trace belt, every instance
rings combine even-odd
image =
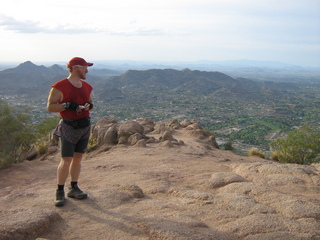
[[[63,118],[63,122],[66,124],[71,126],[75,129],[85,128],[89,126],[90,126],[91,123],[90,118],[91,117],[85,117],[87,118],[77,119],[71,119]]]

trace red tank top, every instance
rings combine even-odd
[[[75,102],[79,104],[80,105],[85,105],[85,103],[89,101],[90,97],[93,87],[85,81],[81,80],[82,82],[82,87],[78,88],[74,86],[70,83],[68,79],[64,79],[60,81],[53,84],[52,87],[53,87],[61,91],[63,95],[63,100],[58,103],[71,102]],[[79,119],[87,117],[91,114],[90,113],[89,111],[84,111],[78,112],[71,110],[67,109],[67,110],[60,112],[60,116],[64,118],[73,119]]]

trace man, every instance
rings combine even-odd
[[[84,152],[85,153],[89,140],[91,123],[89,110],[93,109],[93,103],[91,95],[93,87],[85,81],[88,71],[88,67],[93,65],[93,63],[86,62],[83,58],[76,57],[71,59],[67,65],[70,73],[69,77],[53,84],[48,98],[47,109],[50,112],[59,112],[62,119],[57,127],[55,134],[61,138],[61,160],[57,170],[57,179],[58,187],[56,194],[55,206],[63,206],[65,203],[65,199],[64,186],[70,172],[71,182],[70,190],[68,193],[68,197],[79,199],[83,199],[87,198],[87,194],[82,191],[78,186],[78,181],[81,169],[81,163]]]

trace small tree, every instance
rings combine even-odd
[[[273,150],[277,153],[277,159],[281,162],[286,163],[309,164],[317,161],[317,157],[320,152],[320,133],[314,130],[307,124],[300,128],[292,131],[288,133],[288,135],[284,138],[279,138],[273,141],[270,145]]]

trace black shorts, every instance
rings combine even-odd
[[[85,153],[88,145],[89,139],[89,138],[79,140],[76,144],[74,144],[66,140],[62,137],[61,138],[61,157],[73,157],[73,156],[75,152],[80,153]]]

